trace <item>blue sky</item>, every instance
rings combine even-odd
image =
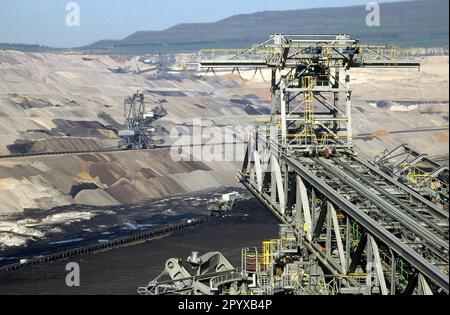
[[[36,44],[58,47],[71,47],[85,45],[100,39],[119,39],[125,37],[138,30],[159,30],[167,28],[179,23],[190,22],[213,22],[236,14],[270,10],[299,9],[317,7],[342,6],[364,4],[371,1],[357,0],[284,0],[280,1],[268,0],[117,0],[74,0],[80,5],[80,27],[67,27],[65,21],[67,13],[65,7],[69,0],[0,0],[0,42]],[[387,0],[377,2],[393,2]]]

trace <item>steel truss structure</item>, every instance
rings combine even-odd
[[[396,48],[365,46],[345,35],[272,35],[267,41],[246,50],[205,50],[200,52],[200,66],[204,69],[256,70],[271,69],[272,114],[270,124],[256,127],[251,137],[243,167],[239,175],[240,180],[282,223],[290,228],[297,241],[297,258],[322,278],[321,283],[333,281],[340,284],[337,291],[329,290],[327,294],[448,294],[449,287],[448,272],[449,228],[448,213],[407,186],[357,157],[353,143],[350,69],[356,67],[396,68],[401,67],[420,68],[420,63],[406,61],[407,53]],[[309,294],[324,294],[323,287],[319,291],[309,288]]]
[[[311,259],[318,264],[327,278],[334,277],[343,284],[341,293],[353,293],[410,294],[414,292],[443,293],[448,291],[448,213],[424,198],[408,187],[396,181],[368,163],[351,154],[343,154],[329,159],[321,156],[311,157],[291,157],[279,150],[264,138],[255,137],[256,141],[249,148],[248,154],[253,154],[254,159],[248,159],[240,174],[241,182],[282,222],[290,226],[299,240],[299,249],[304,249],[303,260]],[[375,291],[373,287],[354,281],[355,274],[366,278],[374,266],[377,280]],[[419,277],[421,287],[417,287]]]
[[[438,203],[448,211],[449,199],[449,188],[448,184],[449,170],[448,165],[442,165],[432,160],[425,154],[420,154],[405,144],[403,144],[391,150],[386,150],[381,154],[375,157],[373,164],[380,168],[384,172],[395,178],[399,181],[411,187],[427,198]]]
[[[186,261],[176,258],[171,258],[166,262],[164,271],[146,286],[138,289],[139,295],[159,295],[178,294],[201,295],[211,295],[218,287],[242,278],[241,274],[235,269],[221,253],[217,252],[212,252],[199,256],[198,252],[192,252],[191,256],[188,257]]]
[[[400,67],[420,67],[420,63],[400,61],[409,53],[398,48],[375,46],[363,46],[356,40],[351,39],[349,35],[273,35],[266,41],[247,50],[200,50],[200,66],[208,71],[216,69],[253,70],[271,69],[272,117],[271,124],[280,131],[280,145],[294,153],[313,153],[317,150],[349,151],[353,149],[352,115],[350,69],[356,67],[375,67],[379,68]],[[345,105],[341,107],[341,99],[345,99]]]
[[[137,92],[124,100],[124,117],[125,123],[122,129],[118,133],[120,139],[118,145],[120,149],[128,150],[135,149],[145,149],[152,148],[161,143],[156,140],[154,136],[155,130],[151,124],[167,115],[167,110],[162,106],[158,106],[149,111],[146,110],[145,97],[143,93]]]

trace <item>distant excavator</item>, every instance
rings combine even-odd
[[[119,137],[120,139],[118,145],[119,148],[124,150],[143,149],[154,148],[155,146],[164,142],[162,139],[156,139],[155,136],[156,128],[152,126],[154,122],[164,117],[168,114],[166,109],[162,106],[158,106],[148,111],[146,109],[146,105],[144,99],[144,94],[138,91],[138,92],[129,97],[126,98],[124,102],[124,117],[125,121],[124,128],[118,132]]]

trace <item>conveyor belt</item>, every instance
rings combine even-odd
[[[311,158],[303,159],[301,164],[298,160],[283,155],[282,159],[298,174],[359,223],[370,233],[391,248],[418,270],[438,285],[448,291],[449,287],[449,278],[439,267],[448,266],[448,216],[439,209],[412,191],[408,191],[400,184],[385,178],[354,157],[326,160],[322,158]]]
[[[126,150],[115,147],[111,148],[103,148],[95,150],[81,150],[71,151],[49,152],[28,153],[20,154],[14,154],[0,155],[0,160],[11,159],[15,159],[35,157],[47,157],[60,156],[73,155],[88,154],[111,153],[129,152],[150,151],[165,149],[168,149],[174,147],[170,144],[165,145],[156,145],[155,147],[144,149],[138,149]],[[206,143],[201,144],[179,145],[174,146],[176,147],[182,148],[185,147],[200,147],[220,145],[230,145],[247,144],[247,142],[240,141],[242,142],[235,141],[237,142]]]
[[[430,217],[426,218],[424,213],[429,214],[426,207],[412,204],[408,206],[394,196],[396,188],[395,186],[386,186],[383,188],[376,183],[377,179],[373,174],[363,174],[355,170],[359,167],[354,164],[346,164],[339,161],[327,161],[323,159],[315,159],[315,161],[325,171],[318,176],[324,175],[329,178],[334,180],[337,186],[339,182],[340,189],[349,188],[349,190],[359,194],[361,198],[353,197],[356,202],[366,200],[365,205],[369,213],[373,212],[377,216],[387,216],[386,220],[386,224],[396,224],[401,227],[403,233],[406,233],[405,228],[408,229],[411,235],[420,236],[425,245],[431,249],[438,255],[447,256],[448,263],[448,228],[446,233],[444,228],[440,226]],[[406,195],[405,199],[409,199]],[[370,207],[368,203],[370,200]]]
[[[169,224],[148,230],[117,238],[116,238],[104,243],[97,243],[67,250],[27,260],[22,263],[18,262],[0,267],[0,271],[8,271],[17,270],[25,266],[34,265],[45,263],[49,263],[74,257],[90,253],[103,252],[107,250],[118,248],[140,242],[163,236],[171,233],[194,227],[207,222],[209,218],[205,217],[198,217],[189,221]]]

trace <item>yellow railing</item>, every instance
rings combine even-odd
[[[428,182],[431,189],[435,191],[444,190],[448,190],[448,184],[444,182],[424,171],[415,166],[407,164],[403,164],[401,168],[407,171],[405,177],[410,183],[414,184],[418,184],[422,182]]]
[[[222,49],[204,49],[200,50],[199,54],[201,61],[269,61],[281,56],[281,52],[279,47],[266,47],[263,46],[246,49],[228,48]],[[360,53],[354,56],[366,62],[379,62],[387,64],[396,64],[404,59],[419,56],[420,49],[401,49],[395,46],[370,46],[366,45],[357,47]],[[333,59],[340,54],[328,45],[324,44],[324,50],[323,57],[327,60],[328,66],[332,66]],[[307,58],[310,53],[306,53],[302,54],[297,54],[297,57],[302,57]],[[296,48],[308,48],[308,46],[302,47],[301,45]]]
[[[317,137],[314,131],[315,119],[314,113],[313,100],[314,96],[311,90],[314,86],[314,78],[311,76],[306,76],[301,78],[301,86],[310,90],[303,92],[304,102],[304,114],[305,124],[304,129],[298,137],[301,138],[306,142],[310,141],[312,143],[317,143]]]
[[[275,239],[268,241],[264,241],[262,244],[262,264],[266,269],[267,270],[273,262],[273,258],[277,252],[281,250],[282,249],[286,249],[290,248],[292,244],[296,244],[297,241],[295,237],[285,237],[287,238]]]
[[[377,62],[384,63],[390,65],[396,65],[400,61],[404,61],[408,58],[414,57],[418,55],[418,49],[401,49],[395,46],[388,47],[384,46],[361,46],[359,49],[359,58],[364,62]]]
[[[337,278],[344,279],[365,279],[367,278],[367,274],[365,273],[352,273],[354,274],[338,275]]]
[[[204,49],[200,50],[200,57],[201,61],[228,61],[258,61],[256,60],[265,61],[269,60],[276,54],[276,50],[267,48],[262,48],[260,49]]]
[[[263,258],[262,263],[265,268],[268,268],[271,264],[272,263],[273,251],[275,245],[277,241],[276,240],[272,240],[270,241],[264,241],[263,244]]]

